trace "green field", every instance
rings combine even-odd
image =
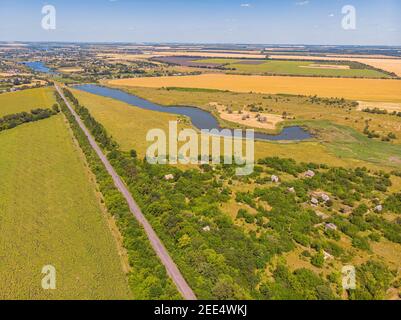
[[[50,108],[55,102],[54,96],[52,88],[37,88],[35,89],[31,89],[20,91],[8,93],[0,94],[0,117],[10,114],[21,112],[28,112],[33,109],[38,108]]]
[[[253,60],[223,59],[204,59],[200,60],[196,60],[196,62],[208,64],[224,65],[224,67],[232,69],[236,72],[254,74],[270,74],[281,75],[314,76],[345,77],[387,78],[390,76],[382,72],[366,68],[366,69],[353,68],[347,69],[337,69],[332,66],[336,63],[334,62],[298,61],[268,60],[259,64],[249,64]],[[337,66],[349,66],[346,63],[342,64],[337,64]],[[316,67],[317,64],[320,67]]]
[[[46,120],[28,124],[0,133],[0,254],[1,258],[0,271],[0,299],[129,299],[131,295],[123,269],[122,260],[119,256],[117,243],[110,232],[109,221],[101,207],[98,195],[95,191],[95,183],[90,181],[90,173],[84,165],[83,158],[75,145],[62,116],[58,115]],[[53,265],[57,272],[57,290],[43,290],[41,286],[42,276],[41,271],[44,265]],[[26,101],[14,101],[19,106],[37,104],[26,97]],[[24,91],[23,96],[33,91]]]

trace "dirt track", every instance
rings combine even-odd
[[[97,154],[109,173],[113,179],[115,185],[125,198],[131,211],[135,217],[143,227],[152,246],[157,255],[165,267],[170,277],[185,300],[196,300],[196,297],[192,290],[189,286],[176,265],[170,256],[167,250],[143,214],[123,182],[109,162],[107,158],[103,153],[83,123],[78,115],[69,103],[58,86],[54,86],[64,101],[76,120],[78,124],[88,139],[90,144]]]

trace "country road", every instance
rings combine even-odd
[[[141,211],[124,183],[112,166],[95,141],[78,115],[65,97],[61,89],[56,85],[54,86],[60,95],[73,115],[82,130],[88,139],[90,144],[97,154],[111,176],[115,184],[115,185],[125,198],[129,206],[130,210],[138,221],[143,227],[152,246],[157,255],[166,269],[168,274],[185,300],[195,300],[197,299],[194,293],[184,278],[161,241]]]

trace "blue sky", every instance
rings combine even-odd
[[[401,0],[241,0],[115,0],[54,0],[48,1],[26,0],[0,0],[0,41],[69,41],[92,42],[180,42],[203,43],[249,43],[282,44],[348,44],[377,45],[401,45]],[[57,30],[46,31],[41,28],[41,8],[47,4],[54,5],[57,11]],[[356,8],[357,18],[357,30],[343,30],[341,26],[342,15],[341,8],[349,3]]]

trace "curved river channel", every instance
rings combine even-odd
[[[112,98],[143,109],[167,113],[186,116],[190,118],[193,125],[200,130],[205,129],[209,130],[214,129],[222,130],[216,118],[209,112],[196,107],[178,106],[164,106],[156,104],[121,90],[108,88],[95,85],[89,84],[87,85],[82,85],[74,86],[75,89],[102,96]],[[254,135],[256,140],[283,141],[300,141],[313,138],[311,134],[300,126],[292,126],[290,127],[285,127],[280,133],[276,135],[257,132]]]

